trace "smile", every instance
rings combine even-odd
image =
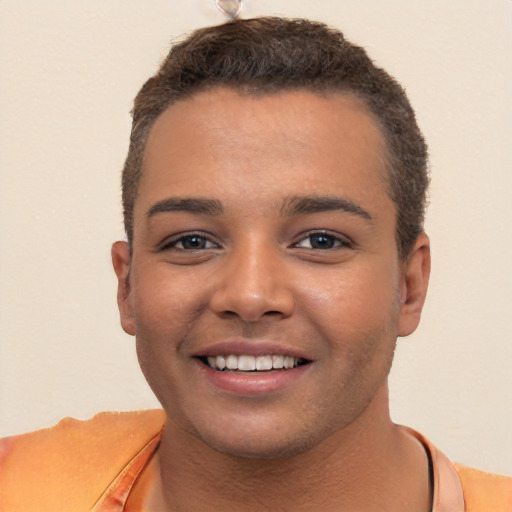
[[[298,367],[306,362],[305,360],[291,356],[277,355],[263,355],[259,356],[245,355],[236,355],[227,355],[209,356],[201,359],[211,368],[215,370],[222,371],[255,372],[275,370],[286,370]]]

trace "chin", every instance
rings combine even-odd
[[[263,428],[260,424],[259,428],[250,428],[246,425],[234,425],[221,431],[203,430],[194,433],[197,438],[212,449],[227,456],[245,459],[254,459],[267,460],[292,457],[299,455],[309,450],[321,442],[328,434],[324,435],[320,432],[299,432],[290,428],[290,422],[280,428],[275,425],[269,425]],[[229,433],[228,437],[225,432]]]
[[[264,460],[270,460],[293,457],[301,454],[309,450],[315,443],[311,443],[299,442],[296,440],[284,442],[275,442],[271,443],[267,441],[259,443],[252,440],[249,442],[236,443],[230,442],[225,442],[209,443],[210,447],[222,454],[232,457],[243,459]]]

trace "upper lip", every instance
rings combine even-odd
[[[196,357],[214,357],[220,355],[250,355],[255,357],[269,355],[276,355],[291,356],[299,359],[308,360],[312,358],[296,347],[291,347],[283,344],[265,340],[251,340],[240,338],[220,341],[209,345],[192,354]]]

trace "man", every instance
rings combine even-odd
[[[417,432],[391,423],[387,382],[397,338],[416,330],[426,294],[430,267],[429,239],[422,230],[427,186],[427,149],[404,91],[385,71],[374,66],[363,50],[347,42],[339,32],[309,21],[265,18],[237,21],[198,31],[173,48],[157,74],[146,82],[135,100],[130,148],[123,173],[123,202],[127,242],[115,242],[111,254],[119,282],[118,301],[123,329],[135,337],[141,368],[164,410],[120,415],[102,414],[85,423],[66,420],[53,429],[5,440],[3,446],[1,510],[263,511],[471,511],[512,509],[512,480],[456,466]]]

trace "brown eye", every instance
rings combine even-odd
[[[190,250],[199,250],[207,248],[208,241],[203,237],[193,235],[183,237],[178,241],[176,245],[181,245],[183,249]]]
[[[299,241],[296,245],[296,247],[319,250],[327,250],[349,245],[348,241],[345,240],[340,237],[328,233],[322,232],[315,233],[311,233],[306,237]]]
[[[336,242],[339,242],[335,238],[329,235],[323,234],[314,234],[309,236],[310,242],[311,247],[315,249],[330,249],[336,246]]]
[[[206,237],[200,234],[191,234],[189,235],[182,235],[175,238],[171,240],[162,247],[162,250],[174,249],[180,251],[198,251],[211,249],[218,248],[218,245],[210,240]]]

